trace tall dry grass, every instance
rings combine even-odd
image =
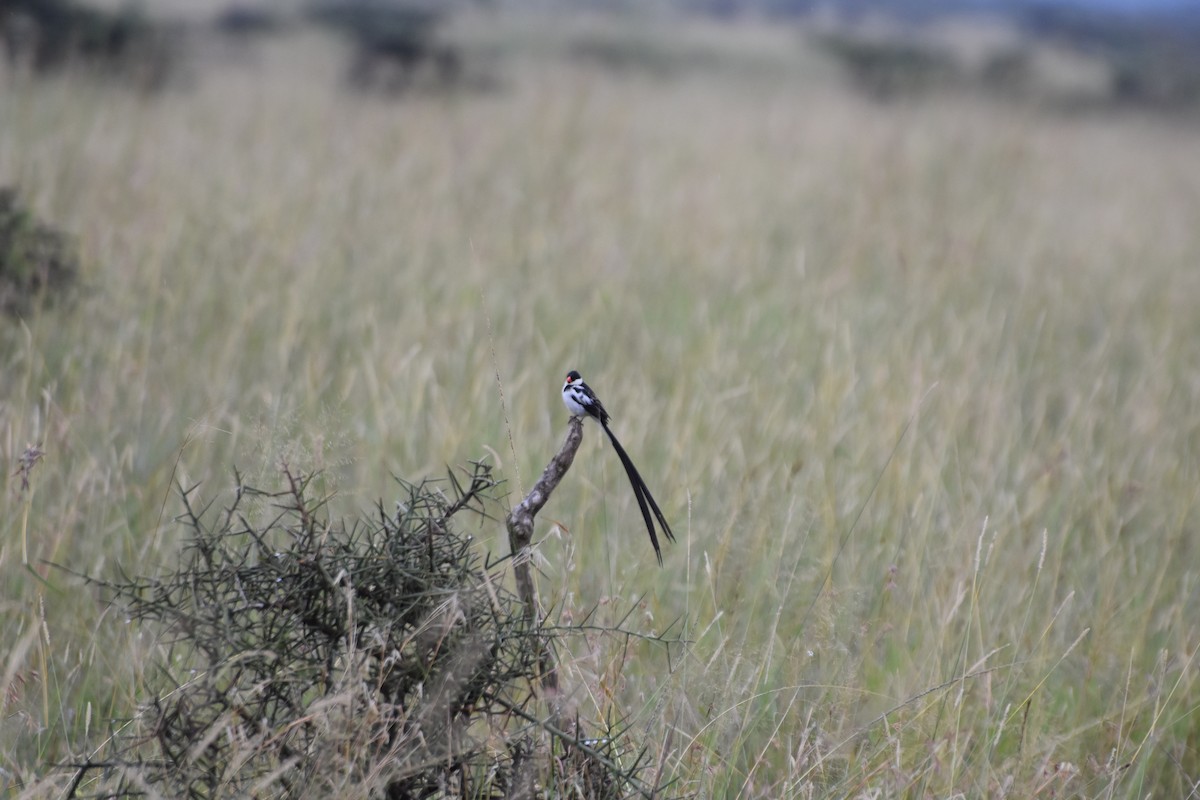
[[[595,429],[551,506],[539,551],[543,598],[564,617],[630,618],[652,633],[674,626],[692,643],[682,652],[590,639],[568,662],[567,682],[584,715],[628,714],[657,753],[672,792],[712,797],[1187,796],[1199,781],[1197,495],[1200,484],[1200,235],[1195,224],[1200,172],[1193,127],[1135,116],[1067,116],[958,96],[877,107],[794,71],[710,70],[666,79],[605,72],[546,55],[508,60],[502,90],[389,100],[342,91],[336,51],[305,37],[270,46],[256,63],[208,65],[194,90],[145,98],[74,75],[0,92],[0,183],[15,183],[43,217],[78,233],[89,294],[75,306],[0,325],[0,439],[7,462],[0,505],[2,780],[15,796],[53,796],[69,779],[53,765],[82,758],[142,698],[155,644],[49,561],[81,573],[152,572],[177,551],[175,484],[227,486],[234,465],[263,484],[281,464],[320,469],[347,514],[394,493],[391,474],[414,478],[475,457],[495,458],[515,492],[530,485],[562,434],[561,375],[576,367],[603,396],[621,436],[680,536],[658,571],[618,462]],[[30,443],[47,451],[24,492],[12,468]],[[478,531],[482,546],[505,550],[500,527]]]

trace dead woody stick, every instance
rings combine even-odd
[[[530,564],[532,554],[530,548],[534,527],[534,520],[570,467],[582,440],[583,418],[573,417],[569,420],[567,435],[559,451],[549,463],[536,483],[527,495],[508,515],[506,519],[518,593],[524,605],[526,619],[533,628],[540,622],[540,612]],[[541,669],[541,686],[549,700],[557,696],[558,686],[557,675],[553,655],[544,644],[540,655]]]

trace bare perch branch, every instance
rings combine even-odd
[[[559,451],[547,466],[539,479],[529,493],[509,515],[507,521],[514,553],[518,546],[528,546],[532,538],[533,522],[534,518],[548,500],[550,495],[557,486],[571,465],[582,440],[582,417],[572,417],[569,422],[568,433]]]
[[[536,483],[525,498],[508,514],[506,521],[519,597],[524,605],[526,620],[533,626],[539,622],[538,603],[530,565],[532,540],[535,516],[545,504],[570,467],[582,440],[582,418],[572,417],[569,422],[567,435],[559,451],[549,463]],[[542,688],[549,694],[557,694],[557,677],[552,655],[549,648],[544,647],[540,657],[542,669]]]

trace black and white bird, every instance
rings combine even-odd
[[[674,536],[665,518],[630,458],[609,427],[610,416],[597,396],[583,380],[579,372],[572,370],[567,374],[562,393],[564,403],[572,415],[579,417],[590,416],[599,422],[612,443],[625,469],[646,524],[660,567],[663,562],[661,551],[655,528],[655,519],[668,540],[675,541]]]

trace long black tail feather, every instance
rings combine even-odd
[[[606,423],[602,422],[602,426],[610,439],[625,469],[646,524],[660,567],[663,563],[660,546],[655,530],[654,520],[657,519],[658,524],[669,541],[676,540],[664,516],[630,458]]]

